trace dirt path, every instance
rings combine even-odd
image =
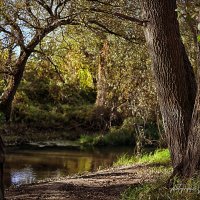
[[[156,177],[160,176],[160,172],[156,172],[152,170],[152,167],[144,165],[137,165],[130,167],[112,168],[107,170],[103,170],[93,173],[88,173],[84,175],[79,176],[67,177],[57,180],[46,182],[39,183],[35,184],[25,185],[15,188],[11,188],[6,191],[6,200],[34,200],[38,199],[45,200],[116,200],[120,199],[120,194],[126,189],[131,186],[146,182],[152,181]]]

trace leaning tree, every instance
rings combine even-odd
[[[177,16],[177,1],[175,0],[168,1],[162,0],[152,1],[154,0],[145,0],[141,2],[142,14],[146,21],[144,25],[145,36],[153,64],[153,70],[157,85],[157,89],[161,112],[169,149],[171,154],[173,168],[174,170],[173,175],[177,175],[185,177],[191,176],[199,167],[200,150],[199,115],[199,94],[193,69],[190,62],[181,38],[180,30]]]
[[[67,0],[48,0],[50,1],[42,0],[25,0],[21,1],[5,0],[7,1],[2,0],[0,6],[0,11],[1,15],[0,26],[1,50],[5,57],[5,61],[1,65],[0,73],[4,75],[4,90],[0,98],[0,110],[5,116],[9,121],[11,112],[12,104],[15,94],[23,76],[23,75],[27,61],[33,52],[36,51],[36,47],[39,45],[43,38],[56,29],[64,25],[73,25],[77,23],[77,17],[81,12],[78,8],[78,4],[73,3],[73,1]]]
[[[198,8],[200,2],[196,0],[189,1],[185,0],[184,1],[172,0],[168,1],[164,0],[142,0],[138,1],[130,0],[126,1],[124,7],[121,6],[121,1],[117,2],[106,0],[87,0],[97,6],[91,7],[91,11],[108,14],[121,19],[130,21],[143,27],[145,37],[152,63],[152,67],[157,88],[157,92],[166,136],[169,149],[171,154],[172,164],[174,170],[172,176],[189,177],[193,175],[199,168],[200,160],[200,130],[199,126],[200,121],[199,116],[200,105],[199,77],[198,72],[196,77],[181,37],[178,15],[184,19],[188,26],[192,36],[191,38],[196,46],[197,60],[197,65],[199,62],[199,50],[197,22],[196,18],[194,16],[198,13],[191,13],[192,8]],[[106,5],[109,9],[103,9]],[[179,2],[179,8],[176,7]]]
[[[0,97],[0,112],[3,113],[8,122],[10,118],[13,100],[20,83],[22,79],[26,64],[31,55],[36,51],[38,51],[38,47],[44,38],[58,28],[67,25],[76,25],[80,14],[84,9],[78,1],[64,0],[24,0],[20,1],[16,0],[0,0],[0,46],[1,54],[4,59],[0,61],[1,85],[3,82],[3,91]],[[4,154],[3,143],[0,141],[0,174],[1,182],[0,186],[2,191],[2,181]],[[0,194],[3,197],[3,190]]]

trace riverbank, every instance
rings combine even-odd
[[[6,192],[6,198],[9,199],[21,200],[24,199],[51,199],[58,200],[62,199],[75,200],[86,200],[84,199],[93,200],[112,200],[123,199],[122,197],[125,195],[129,188],[136,188],[145,184],[154,182],[160,178],[165,179],[171,173],[169,151],[167,150],[157,150],[153,153],[143,155],[139,157],[135,156],[121,156],[110,168],[91,173],[84,173],[81,175],[67,176],[59,178],[46,180],[34,184],[22,185],[18,187],[10,187]]]
[[[25,124],[12,124],[8,125],[5,125],[0,127],[0,133],[6,146],[17,146],[26,144],[35,143],[57,141],[57,140],[62,141],[77,141],[81,134],[81,132],[72,131],[68,131],[63,129],[59,130],[47,129],[38,129],[31,127],[29,127]]]
[[[20,104],[23,108],[16,107],[13,112],[12,121],[7,124],[0,118],[0,134],[7,146],[21,145],[29,143],[52,141],[58,140],[63,141],[79,141],[82,146],[111,146],[124,145],[135,146],[135,144],[153,146],[161,146],[162,141],[160,140],[162,132],[155,121],[151,119],[144,123],[142,119],[131,117],[124,117],[122,118],[118,116],[117,120],[111,121],[110,110],[100,107],[96,107],[92,104],[77,106],[61,106],[59,110],[54,107],[50,107],[46,110],[39,106],[25,106]]]
[[[60,141],[72,141],[76,142],[80,146],[89,147],[112,146],[135,146],[136,144],[141,147],[141,146],[152,147],[165,146],[162,142],[157,135],[154,125],[150,123],[144,127],[141,133],[143,135],[138,135],[136,125],[130,120],[124,122],[121,126],[116,126],[112,127],[108,130],[94,131],[90,131],[81,128],[77,129],[62,128],[58,129],[44,128],[37,128],[33,126],[29,126],[26,124],[19,124],[13,123],[9,124],[5,124],[0,127],[0,134],[6,146],[17,146],[24,145],[32,143],[56,143]]]
[[[55,177],[50,179],[49,177],[33,183],[17,186],[11,185],[5,192],[7,200],[31,200],[35,199],[46,200],[102,200],[162,200],[168,199],[185,200],[199,200],[200,196],[199,187],[200,189],[200,180],[198,175],[187,181],[182,182],[178,179],[176,179],[172,189],[165,186],[172,172],[172,168],[170,162],[170,155],[168,149],[162,149],[140,156],[129,155],[125,154],[118,158],[118,160],[113,163],[112,167],[94,172],[86,172],[79,174],[68,176],[64,175]],[[65,170],[67,169],[67,165],[65,165]]]
[[[138,164],[134,164],[136,165],[130,166],[115,167],[93,173],[89,173],[81,175],[72,176],[64,177],[58,180],[51,180],[39,183],[27,185],[23,185],[15,188],[13,187],[6,190],[6,200],[31,200],[35,199],[48,200],[86,200],[117,200],[122,198],[121,194],[129,188],[134,186],[143,185],[141,184],[152,182],[166,173],[165,167],[164,165],[156,166],[158,165]]]

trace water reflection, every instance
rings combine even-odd
[[[107,167],[111,165],[116,157],[122,154],[126,153],[131,154],[133,153],[132,149],[128,148],[106,148],[95,150],[91,150],[83,151],[76,149],[70,150],[54,148],[49,149],[41,148],[35,149],[16,149],[8,150],[7,152],[5,170],[5,183],[6,187],[13,185],[17,185],[30,183],[48,178],[58,178],[62,176],[69,175],[86,171],[92,171],[96,170],[101,166]]]
[[[15,185],[17,185],[21,184],[26,183],[26,184],[34,182],[36,179],[36,174],[33,169],[34,168],[28,167],[24,168],[22,168],[22,169],[18,171],[12,170],[11,173],[11,183]]]

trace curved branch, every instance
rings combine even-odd
[[[101,9],[93,8],[89,10],[91,10],[91,11],[103,13],[110,15],[112,15],[121,19],[128,20],[128,21],[135,22],[137,24],[142,26],[146,25],[147,21],[148,22],[150,21],[141,19],[131,16],[126,15],[121,13],[115,12],[109,12]]]
[[[122,34],[116,32],[110,29],[106,26],[95,20],[89,20],[87,21],[91,24],[94,24],[101,28],[101,30],[99,29],[97,30],[102,31],[103,28],[103,32],[104,31],[110,34],[120,37],[132,42],[132,40],[136,40],[139,39],[134,37],[130,38],[129,38]],[[91,27],[91,28],[96,29],[95,27]]]

